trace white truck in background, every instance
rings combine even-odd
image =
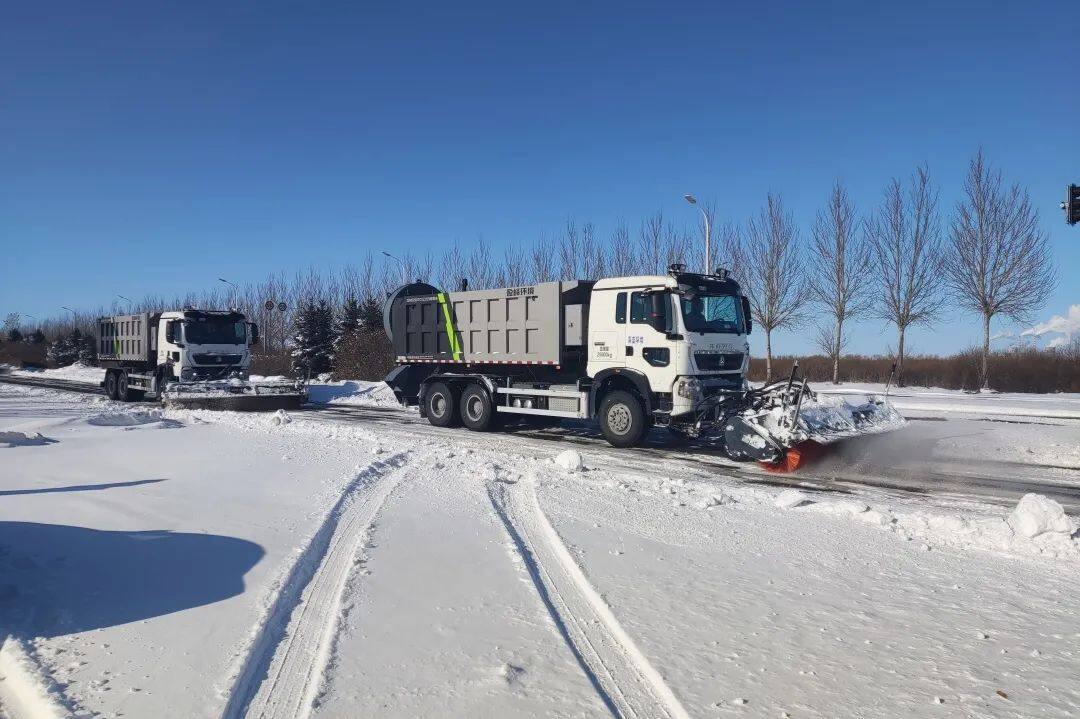
[[[168,404],[216,409],[261,410],[299,407],[306,399],[306,390],[302,382],[254,382],[250,381],[251,347],[259,340],[258,327],[238,311],[216,311],[186,309],[156,313],[147,312],[98,318],[96,332],[98,361],[107,371],[102,385],[108,398],[121,401],[160,400]]]

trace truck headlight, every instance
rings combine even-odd
[[[695,378],[687,378],[679,381],[676,387],[676,394],[680,397],[690,399],[694,399],[700,396],[702,391],[702,386],[699,380]]]

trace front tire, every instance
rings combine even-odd
[[[615,447],[631,447],[639,444],[647,431],[648,425],[641,401],[636,395],[626,391],[619,390],[606,395],[600,404],[599,420],[601,431],[606,440]]]
[[[424,397],[426,415],[430,424],[439,427],[449,427],[454,426],[459,422],[457,394],[450,386],[441,382],[435,382],[428,387]]]
[[[127,402],[131,401],[133,392],[129,390],[127,373],[122,371],[117,373],[116,374],[116,399],[123,402]]]
[[[461,420],[468,429],[475,431],[488,431],[496,427],[496,410],[489,394],[485,388],[477,384],[470,384],[461,396],[460,404]]]
[[[117,373],[113,370],[107,370],[105,378],[104,388],[106,396],[111,400],[118,400]]]

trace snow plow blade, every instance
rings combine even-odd
[[[163,394],[162,400],[168,407],[227,411],[275,411],[279,409],[299,409],[307,400],[307,389],[302,383],[260,383],[223,381],[213,382],[175,383],[169,386]]]
[[[892,431],[904,426],[907,422],[884,398],[874,395],[866,395],[854,403],[841,396],[819,397],[804,381],[793,378],[748,392],[743,409],[729,416],[724,423],[724,440],[727,453],[732,459],[756,461],[770,471],[785,472],[794,471],[827,453],[829,445],[851,438]]]

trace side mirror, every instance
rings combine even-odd
[[[255,322],[249,322],[248,325],[250,330],[249,333],[249,345],[253,346],[259,343],[260,337],[258,326]]]
[[[668,328],[669,315],[668,310],[669,305],[668,294],[663,292],[657,292],[649,295],[651,305],[649,319],[649,325],[654,329],[660,332],[667,332]]]
[[[745,320],[745,331],[747,335],[752,333],[753,324],[751,308],[749,300],[745,295],[742,298],[743,313]]]

